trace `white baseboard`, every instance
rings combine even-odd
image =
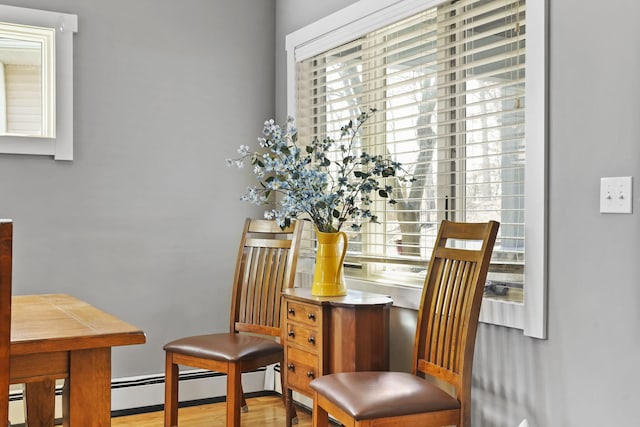
[[[112,381],[112,411],[116,411],[160,405],[164,404],[164,374],[122,378]],[[180,372],[179,395],[179,402],[185,402],[222,397],[226,396],[226,375],[199,370],[193,370]],[[266,390],[264,381],[265,371],[263,369],[243,374],[242,379],[244,393],[250,393]]]
[[[164,373],[116,379],[112,380],[112,411],[124,411],[163,405],[164,401]],[[200,370],[191,370],[180,372],[179,395],[180,402],[185,402],[226,397],[226,375]],[[24,423],[24,407],[22,391],[22,387],[13,385],[11,389],[10,400],[10,422],[14,425]],[[243,374],[242,379],[244,393],[260,392],[265,390],[265,368],[251,372]],[[56,418],[62,418],[61,399],[62,381],[58,381],[56,388]]]

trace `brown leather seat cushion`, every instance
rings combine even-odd
[[[283,352],[283,347],[278,343],[269,339],[248,335],[224,333],[219,333],[182,338],[168,343],[162,348],[166,351],[207,359],[226,361],[239,361],[249,357],[252,358],[278,354]]]
[[[460,408],[459,401],[436,386],[412,374],[399,372],[350,372],[323,376],[310,382],[310,386],[357,420],[363,420],[414,414]]]

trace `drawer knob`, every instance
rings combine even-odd
[[[308,313],[308,319],[315,321],[316,317],[314,313]]]
[[[315,345],[315,337],[311,336],[308,338],[308,342]]]
[[[294,316],[295,314],[295,309],[293,308],[289,308],[288,310],[288,314]]]
[[[294,336],[295,338],[295,331],[293,330],[289,330],[288,332],[288,336],[293,338]]]
[[[307,377],[312,379],[315,378],[315,373],[314,375],[313,371],[308,371],[306,374]]]
[[[290,371],[294,371],[295,369],[295,367],[293,363],[289,363],[287,366],[288,370]]]

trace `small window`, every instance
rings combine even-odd
[[[72,36],[77,30],[77,19],[75,15],[0,5],[0,84],[0,153],[50,155],[57,160],[73,160],[73,67]]]

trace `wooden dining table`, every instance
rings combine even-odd
[[[143,331],[70,295],[58,294],[38,295],[13,296],[11,310],[10,383],[15,384],[25,384],[26,427],[50,427],[54,425],[55,391],[55,381],[63,378],[62,403],[63,426],[68,427],[102,427],[111,425],[111,347],[146,343]]]

